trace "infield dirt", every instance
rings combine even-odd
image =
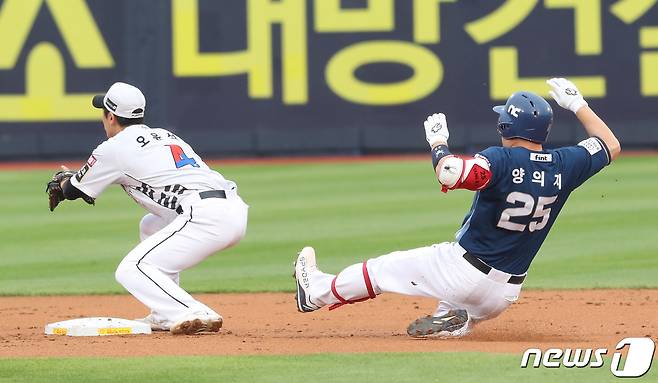
[[[383,294],[373,301],[343,307],[333,311],[323,310],[305,314],[297,313],[292,293],[230,294],[199,295],[201,300],[221,312],[225,320],[221,333],[193,336],[173,336],[166,332],[157,332],[152,335],[75,338],[64,336],[47,336],[43,334],[46,323],[87,316],[112,316],[132,319],[147,314],[146,310],[137,300],[128,295],[98,296],[0,297],[0,357],[24,357],[187,355],[286,354],[339,352],[483,351],[520,353],[529,347],[594,348],[614,349],[618,341],[626,337],[648,336],[658,341],[658,290],[611,290],[528,291],[523,293],[521,299],[499,317],[481,324],[466,338],[447,340],[418,340],[409,338],[404,330],[410,321],[433,311],[435,304],[434,300]]]

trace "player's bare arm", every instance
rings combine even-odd
[[[604,142],[609,151],[611,161],[615,159],[621,151],[620,143],[614,134],[603,120],[591,109],[574,83],[564,78],[552,78],[546,82],[552,89],[549,93],[556,102],[562,107],[573,112],[581,123],[590,137],[597,137]]]
[[[475,191],[486,187],[491,177],[488,161],[482,157],[476,157],[456,155],[450,153],[448,145],[449,133],[446,118],[442,112],[428,117],[424,124],[426,135],[426,139],[431,148],[433,166],[439,183],[441,183],[443,192],[456,189],[466,189]]]

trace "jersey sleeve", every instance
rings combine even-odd
[[[563,148],[557,150],[560,154],[563,160],[563,165],[566,169],[570,169],[571,179],[570,178],[571,189],[575,189],[610,163],[611,158],[607,147],[603,141],[597,137],[591,137],[574,146]]]
[[[488,161],[491,174],[490,180],[488,184],[484,189],[492,188],[504,177],[504,173],[506,168],[506,162],[508,161],[508,157],[505,151],[502,147],[490,147],[476,154],[475,157],[480,157],[485,159]]]
[[[87,161],[75,175],[70,180],[71,184],[90,197],[96,198],[110,185],[117,182],[123,174],[120,170],[116,155],[111,144],[106,141],[97,147],[92,153]]]

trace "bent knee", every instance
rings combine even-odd
[[[220,239],[220,243],[223,248],[228,248],[237,245],[246,235],[246,222],[241,222],[239,223],[234,223],[229,226],[224,228],[221,233],[218,237]]]
[[[246,234],[244,230],[238,228],[234,228],[234,229],[226,231],[222,234],[220,242],[219,240],[219,245],[222,249],[226,249],[232,247],[236,245],[243,239]]]
[[[246,235],[247,225],[245,224],[240,226],[236,229],[235,240],[236,238],[236,243],[242,240]]]
[[[234,241],[236,244],[242,240],[246,235],[247,229],[247,225],[246,221],[236,226],[235,231],[234,237]]]
[[[132,278],[133,273],[137,272],[137,266],[136,262],[130,261],[125,261],[125,260],[120,263],[115,271],[115,280],[124,287],[128,281]]]

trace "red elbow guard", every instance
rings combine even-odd
[[[466,177],[462,182],[459,188],[476,191],[481,189],[485,187],[489,182],[491,178],[491,173],[490,169],[486,168],[486,169],[481,166],[475,163],[471,168],[470,172],[466,176]]]
[[[442,187],[442,191],[446,192],[447,190],[464,189],[475,191],[480,190],[487,186],[491,178],[491,173],[488,161],[483,157],[479,156],[477,157],[455,156],[457,161],[461,161],[461,174],[452,187],[449,187],[445,185]]]

